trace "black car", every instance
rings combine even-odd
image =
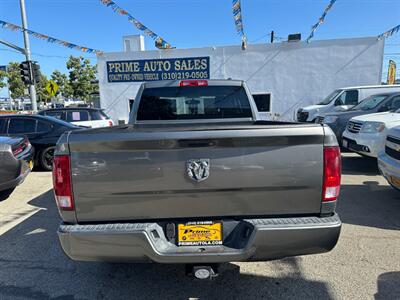
[[[22,182],[29,173],[33,166],[34,150],[27,137],[20,137],[0,136],[0,200],[3,200],[3,196],[10,193],[14,188]]]
[[[368,97],[358,104],[351,109],[346,111],[332,113],[328,113],[323,116],[317,117],[316,123],[323,123],[328,125],[332,129],[336,136],[339,142],[341,141],[342,135],[346,128],[347,122],[353,117],[361,115],[390,111],[394,111],[400,108],[400,93],[386,93],[373,95]]]
[[[73,130],[82,129],[82,128],[55,118],[37,115],[6,115],[4,116],[0,116],[0,135],[8,135],[12,136],[21,135],[27,136],[30,142],[33,146],[35,150],[35,158],[34,156],[35,165],[38,165],[45,170],[51,170],[52,168],[53,155],[56,143],[59,138],[64,132]]]

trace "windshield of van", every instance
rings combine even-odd
[[[322,102],[318,103],[318,105],[326,105],[330,103],[341,91],[342,93],[342,90],[336,90],[334,91],[325,98]]]
[[[373,109],[376,107],[389,96],[387,95],[374,95],[369,97],[368,97],[361,102],[357,105],[352,108],[352,110],[361,110],[365,111]]]

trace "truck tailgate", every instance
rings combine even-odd
[[[295,215],[319,213],[321,208],[321,195],[323,172],[323,138],[324,134],[322,126],[293,125],[217,130],[171,130],[167,131],[137,130],[124,130],[110,134],[101,131],[95,134],[72,133],[69,138],[73,189],[77,222],[138,220],[142,219],[151,220],[170,218],[226,217]],[[209,161],[209,178],[197,183],[187,172],[187,161],[202,159]]]

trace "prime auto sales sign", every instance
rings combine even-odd
[[[210,75],[210,57],[191,57],[189,58],[159,59],[141,60],[113,61],[106,61],[108,82],[138,82],[145,81],[168,80],[201,79],[209,79]]]

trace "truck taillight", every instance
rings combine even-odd
[[[206,80],[182,80],[184,81],[180,81],[180,87],[195,86],[208,86],[208,81]]]
[[[341,172],[341,157],[340,148],[337,146],[330,146],[328,147],[324,147],[324,173],[323,182],[322,197],[322,201],[334,201],[338,198],[340,190]]]
[[[71,176],[70,165],[70,157],[66,155],[59,156],[54,156],[53,165],[53,184],[55,197],[58,208],[61,210],[69,211],[74,210],[74,202],[72,190]]]

